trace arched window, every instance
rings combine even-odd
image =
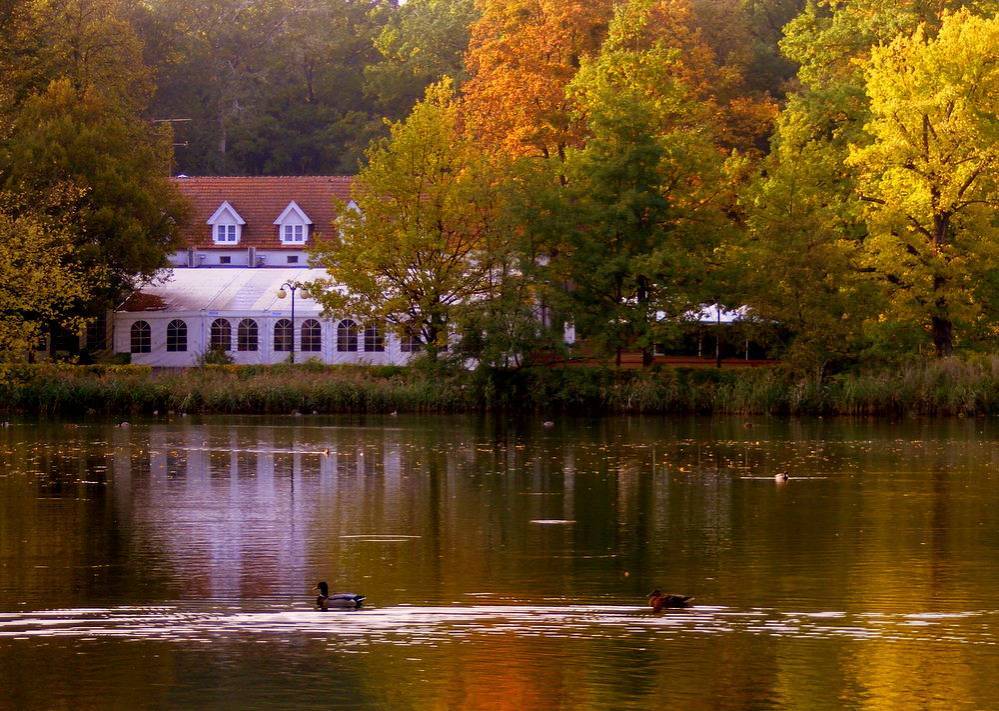
[[[130,332],[130,353],[151,353],[151,329],[149,324],[145,321],[136,321],[131,325]]]
[[[290,352],[293,348],[293,329],[292,322],[287,319],[279,319],[274,326],[274,350],[278,352]]]
[[[400,351],[407,353],[415,353],[421,351],[423,347],[421,339],[416,335],[411,332],[405,332],[400,343]]]
[[[232,347],[231,334],[231,323],[226,319],[219,318],[213,321],[210,328],[210,349],[216,351],[231,351]]]
[[[364,352],[385,352],[384,334],[378,325],[368,325],[364,331]]]
[[[250,318],[246,318],[240,321],[237,331],[237,350],[241,352],[256,352],[258,349],[258,327],[256,321]]]
[[[337,326],[337,351],[342,352],[358,352],[358,328],[356,323],[351,320],[344,320]]]
[[[177,319],[168,323],[166,335],[166,350],[169,352],[187,352],[187,324],[182,320]]]
[[[321,326],[320,322],[314,319],[308,319],[301,324],[301,342],[300,349],[304,352],[320,352],[322,348],[322,339]]]

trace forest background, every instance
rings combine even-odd
[[[311,286],[330,309],[345,309],[422,338],[432,361],[457,337],[447,355],[502,368],[530,364],[530,354],[559,350],[563,323],[573,323],[590,348],[611,356],[633,348],[650,361],[654,346],[679,340],[704,303],[746,309],[746,326],[793,372],[817,377],[867,366],[894,368],[901,361],[994,351],[999,317],[999,154],[999,21],[995,0],[410,0],[402,5],[386,0],[6,0],[0,4],[0,353],[5,361],[24,360],[47,327],[82,328],[96,309],[111,306],[163,266],[188,215],[168,175],[356,173],[355,203],[313,255],[349,293]]]

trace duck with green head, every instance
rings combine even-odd
[[[326,581],[320,581],[314,589],[320,591],[316,599],[316,606],[321,611],[325,611],[331,609],[357,609],[362,606],[365,596],[353,593],[336,593],[330,596],[329,587]]]

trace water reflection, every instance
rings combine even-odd
[[[0,673],[12,689],[0,707],[117,706],[143,700],[166,706],[340,705],[355,707],[644,707],[666,701],[686,708],[987,707],[999,706],[999,689],[989,675],[996,648],[998,487],[993,477],[999,446],[991,421],[806,422],[634,419],[562,422],[553,429],[482,419],[184,419],[119,428],[98,424],[20,424],[0,432]],[[326,616],[310,612],[310,587],[320,578],[366,593],[373,610]],[[644,593],[658,585],[698,596],[694,611],[655,616],[641,609]],[[772,479],[781,470],[792,475],[784,486]]]

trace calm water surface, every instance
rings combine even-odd
[[[649,418],[557,421],[556,426],[472,418],[176,418],[117,428],[102,422],[38,423],[19,421],[0,431],[0,707],[13,709],[170,708],[362,708],[999,709],[999,422],[988,420],[877,422]],[[314,613],[310,589],[319,578],[369,597],[360,612]],[[696,608],[656,615],[644,607],[644,594],[656,586],[697,596]]]

